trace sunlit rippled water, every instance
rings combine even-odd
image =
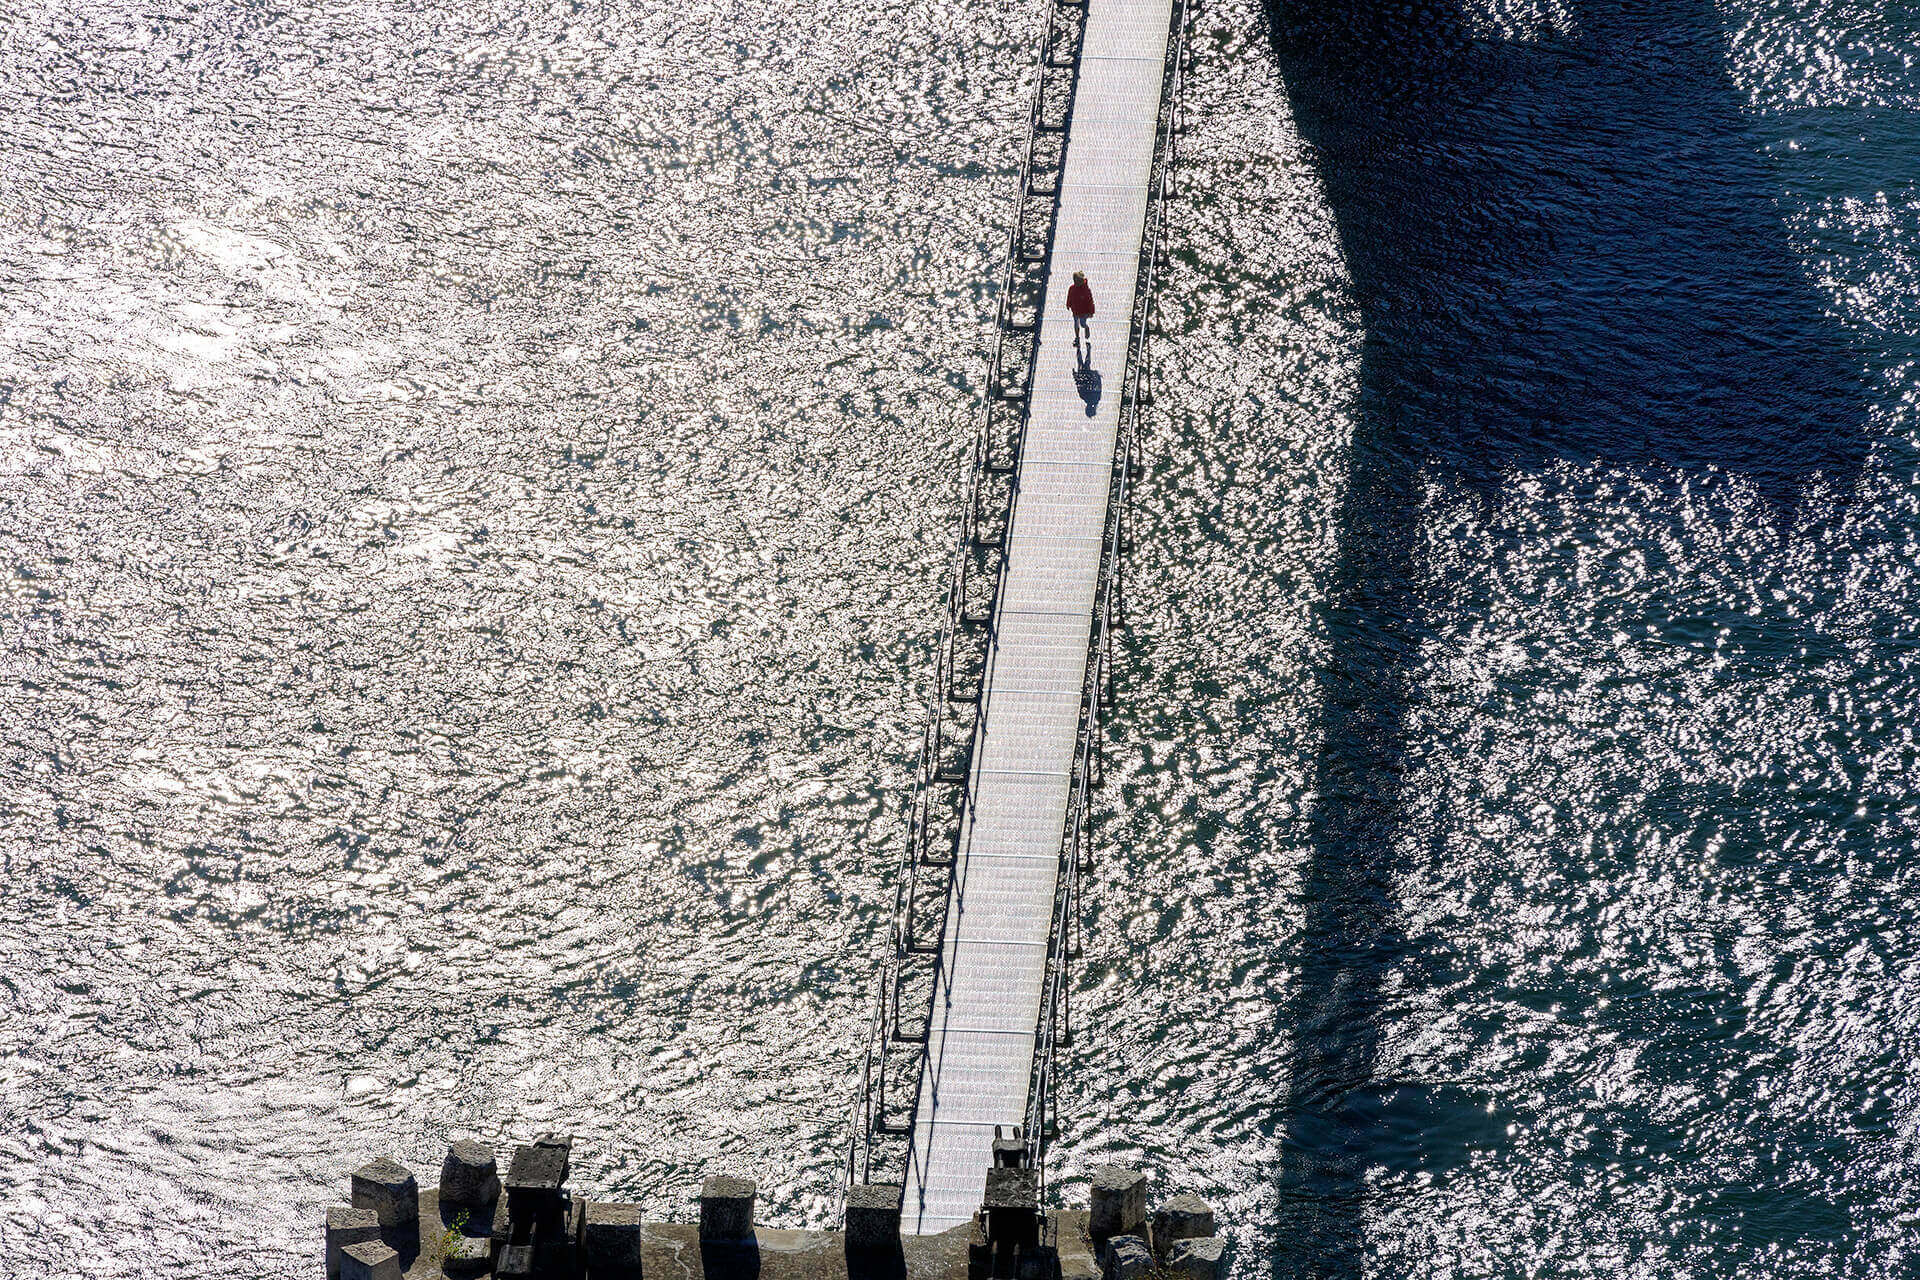
[[[445,1136],[574,1132],[580,1187],[679,1212],[704,1171],[754,1172],[776,1224],[831,1219],[844,1117],[979,380],[1039,13],[1020,6],[254,9],[65,5],[10,12],[0,32],[0,443],[6,704],[0,715],[0,1274],[273,1276],[315,1265],[317,1215],[355,1162],[386,1152],[430,1167]],[[1058,1158],[1066,1174],[1121,1157],[1218,1202],[1246,1275],[1902,1276],[1920,1239],[1920,919],[1914,912],[1917,501],[1913,364],[1920,321],[1920,19],[1903,7],[1832,3],[1383,6],[1221,0],[1200,12],[1155,411]]]

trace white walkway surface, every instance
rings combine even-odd
[[[965,1223],[980,1206],[995,1125],[1024,1124],[1089,646],[1129,334],[1171,12],[1170,0],[1089,0],[1039,343],[1039,356],[983,702],[983,737],[975,754],[971,815],[956,869],[904,1199],[903,1230],[925,1234]],[[1074,271],[1085,271],[1094,294],[1092,377],[1076,377],[1074,340],[1065,298]]]

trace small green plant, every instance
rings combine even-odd
[[[469,1211],[462,1210],[456,1214],[438,1239],[438,1252],[443,1258],[455,1242],[462,1235],[469,1220]]]

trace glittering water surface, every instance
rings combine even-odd
[[[317,1216],[353,1163],[382,1152],[430,1166],[443,1139],[574,1132],[580,1188],[680,1212],[703,1171],[755,1172],[775,1224],[831,1219],[843,1128],[986,343],[1039,10],[1021,5],[198,8],[79,4],[12,10],[0,30],[0,555],[7,567],[0,752],[0,1275],[279,1275],[315,1266]],[[1155,405],[1057,1158],[1067,1178],[1119,1157],[1217,1202],[1246,1276],[1904,1276],[1920,1243],[1920,916],[1914,912],[1920,517],[1913,370],[1920,324],[1920,16],[1910,6],[1794,0],[1408,4],[1222,0],[1199,15]]]

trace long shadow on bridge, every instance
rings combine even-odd
[[[1728,472],[1749,476],[1788,524],[1818,481],[1849,491],[1866,451],[1864,379],[1846,333],[1824,311],[1784,239],[1773,178],[1726,69],[1726,33],[1707,0],[1571,4],[1570,33],[1514,43],[1475,37],[1458,7],[1433,0],[1272,0],[1274,44],[1299,126],[1315,151],[1365,325],[1359,408],[1333,607],[1306,936],[1291,1022],[1299,1038],[1283,1126],[1279,1276],[1360,1276],[1366,1255],[1362,1218],[1368,1170],[1416,1163],[1435,1173],[1466,1158],[1485,1110],[1461,1093],[1398,1087],[1378,1078],[1383,983],[1396,970],[1416,985],[1443,963],[1403,934],[1394,898],[1397,846],[1426,837],[1408,822],[1401,788],[1418,645],[1438,607],[1419,584],[1420,479],[1447,479],[1491,498],[1507,482],[1567,460],[1629,466],[1709,485]]]

